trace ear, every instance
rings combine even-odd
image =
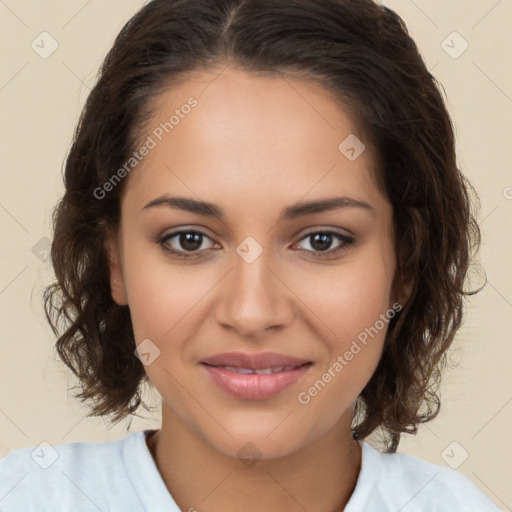
[[[122,268],[121,261],[120,240],[114,234],[110,233],[107,238],[105,245],[106,249],[109,267],[111,293],[112,299],[119,305],[128,305],[125,283]]]
[[[404,308],[407,303],[411,297],[414,285],[414,279],[402,272],[399,275],[399,281],[397,284],[397,300]]]

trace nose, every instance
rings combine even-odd
[[[221,289],[215,313],[215,320],[224,327],[235,330],[242,337],[259,337],[272,328],[282,328],[289,325],[295,315],[293,293],[277,266],[272,264],[270,251],[264,251],[257,259],[251,262],[245,260],[235,252],[233,258],[233,268],[227,275]]]

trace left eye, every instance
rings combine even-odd
[[[339,233],[330,231],[311,232],[301,239],[301,241],[309,241],[308,245],[313,249],[306,249],[310,252],[313,252],[315,257],[321,257],[322,253],[333,254],[349,246],[353,241],[353,239]],[[333,238],[337,238],[341,241],[335,249],[328,250],[333,242]]]

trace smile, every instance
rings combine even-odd
[[[271,398],[279,394],[297,384],[313,366],[313,362],[298,358],[275,353],[250,354],[237,352],[214,355],[200,362],[200,366],[205,373],[209,381],[214,383],[219,390],[228,395],[243,400],[262,400]]]

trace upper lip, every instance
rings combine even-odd
[[[299,366],[312,362],[305,359],[272,352],[267,352],[256,354],[251,354],[240,352],[228,352],[226,353],[217,354],[200,361],[202,363],[214,366],[225,366],[250,369],[256,370],[261,369],[282,367],[291,366]]]

